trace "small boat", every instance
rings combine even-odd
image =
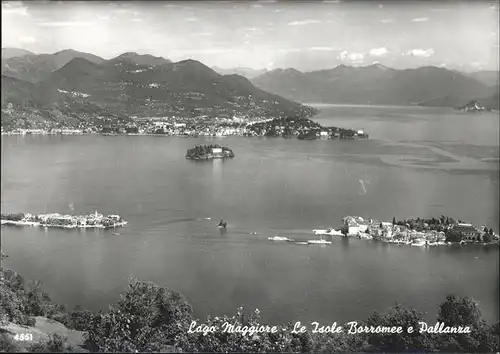
[[[319,239],[321,240],[308,240],[307,242],[310,244],[332,244],[332,242],[331,241],[327,241],[323,239]]]
[[[308,244],[310,243],[301,241],[299,242],[295,242],[295,244],[300,245],[310,245]]]
[[[227,224],[223,219],[221,219],[218,225],[219,228],[226,228]]]
[[[276,235],[277,236],[272,237],[268,237],[268,240],[275,241],[292,241],[292,240],[286,237],[284,237]]]

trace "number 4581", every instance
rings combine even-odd
[[[33,335],[30,333],[24,333],[22,334],[17,334],[14,336],[14,340],[19,341],[32,341],[33,339]]]

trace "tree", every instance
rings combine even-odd
[[[101,312],[94,316],[89,327],[90,329],[86,335],[86,342],[92,351],[159,351],[166,347],[173,346],[183,347],[188,344],[186,333],[192,317],[192,308],[180,294],[154,284],[132,280],[126,292],[116,306],[112,307],[105,313]]]
[[[438,317],[438,321],[445,323],[446,326],[469,326],[471,329],[471,333],[455,334],[445,334],[437,335],[436,342],[440,350],[447,351],[490,352],[495,352],[499,350],[498,336],[495,334],[496,326],[488,326],[482,318],[482,315],[477,302],[468,297],[456,297],[450,294],[440,306]]]
[[[402,326],[402,333],[372,333],[367,335],[369,344],[373,345],[379,351],[395,352],[420,351],[432,351],[434,347],[432,339],[430,335],[426,333],[418,333],[419,322],[424,321],[423,315],[415,310],[408,310],[398,304],[393,307],[389,313],[381,315],[376,312],[365,322],[369,326],[384,326],[389,327],[398,326]],[[411,333],[407,333],[410,326],[416,330]]]
[[[393,227],[396,223],[396,220],[394,216],[392,221]]]
[[[445,234],[446,238],[446,242],[452,242],[457,243],[462,241],[463,237],[461,233],[453,230],[447,230]]]

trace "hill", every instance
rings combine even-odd
[[[104,59],[89,53],[80,52],[69,49],[57,52],[53,54],[29,54],[19,57],[12,57],[2,61],[2,75],[5,75],[32,82],[37,82],[45,79],[53,72],[59,69],[75,58],[82,58],[95,63],[104,63]]]
[[[415,69],[398,70],[377,64],[364,67],[352,67],[341,65],[331,69],[303,73],[294,69],[284,70],[280,69],[271,71],[253,79],[252,82],[258,87],[296,101],[302,102],[352,104],[401,105],[414,105],[441,100],[446,97],[452,97],[456,100],[469,100],[473,97],[484,97],[492,94],[491,88],[475,79],[460,73],[437,67],[423,67]],[[442,101],[447,105],[449,101]]]
[[[27,55],[33,55],[34,53],[27,50],[16,48],[2,48],[2,53],[1,55],[2,61],[10,58],[17,57],[21,57]]]
[[[134,64],[141,65],[162,65],[166,64],[171,63],[171,61],[162,57],[157,57],[147,54],[142,55],[134,52],[129,52],[122,54],[111,60],[114,61],[127,61]]]
[[[230,117],[234,115],[251,117],[310,116],[316,112],[313,108],[296,103],[257,88],[247,79],[238,75],[220,75],[200,62],[193,60],[186,60],[175,63],[166,62],[160,65],[147,65],[137,64],[138,60],[155,60],[159,58],[131,55],[127,54],[108,61],[96,62],[80,57],[76,57],[57,70],[48,74],[44,79],[34,83],[6,75],[2,75],[2,105],[2,125],[9,121],[9,126],[27,123],[28,116],[39,117],[35,126],[42,121],[66,121],[73,126],[92,121],[102,127],[105,123],[98,121],[106,117],[112,120],[130,120],[130,117],[158,117],[173,116],[190,117],[199,116],[216,117],[223,116]]]

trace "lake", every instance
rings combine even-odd
[[[315,119],[323,124],[366,130],[370,135],[370,141],[304,141],[275,138],[245,138],[201,139],[174,137],[118,136],[2,136],[1,212],[61,213],[86,214],[96,209],[104,214],[118,213],[130,223],[117,231],[95,230],[78,231],[36,228],[1,228],[2,249],[10,255],[2,264],[30,279],[42,280],[44,289],[55,302],[97,310],[116,302],[132,276],[180,291],[191,302],[197,316],[235,314],[237,307],[260,310],[264,321],[274,324],[291,321],[331,323],[366,319],[374,310],[385,311],[397,302],[424,312],[428,321],[434,321],[439,305],[448,294],[473,296],[479,303],[488,322],[498,321],[499,247],[455,246],[426,249],[335,237],[331,246],[301,245],[271,242],[266,239],[277,234],[301,240],[311,239],[313,228],[339,227],[343,216],[354,215],[386,220],[446,215],[488,226],[499,232],[499,120],[498,113],[467,114],[449,109],[412,107],[322,106],[322,111]],[[199,143],[222,143],[231,148],[237,157],[226,161],[197,162],[185,159],[186,150]],[[215,226],[222,217],[228,222],[227,233],[222,232]]]

